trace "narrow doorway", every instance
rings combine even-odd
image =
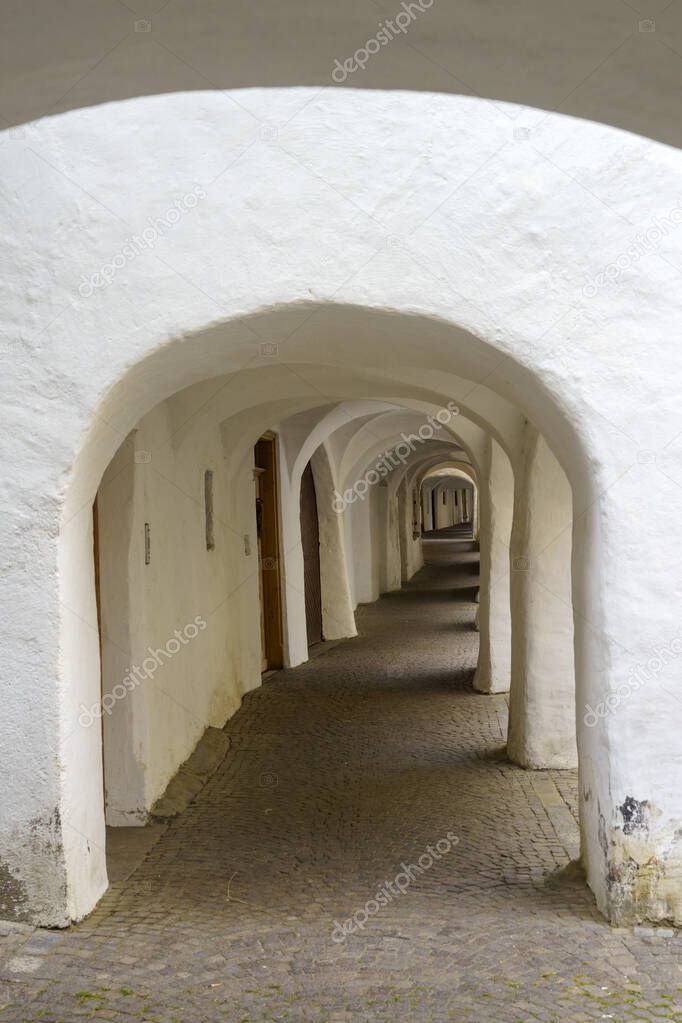
[[[314,478],[310,461],[302,474],[300,494],[300,523],[304,568],[304,581],[307,641],[309,648],[323,640],[320,559],[319,522]]]
[[[255,445],[254,451],[256,494],[256,516],[258,549],[262,655],[261,667],[263,672],[283,668],[283,639],[281,593],[279,524],[277,470],[277,439],[274,433],[266,432]]]

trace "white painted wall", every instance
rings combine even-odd
[[[102,694],[110,694],[116,685],[120,696],[104,719],[104,753],[108,824],[141,824],[179,766],[187,758],[208,725],[220,727],[239,706],[242,694],[260,683],[256,553],[245,557],[239,521],[246,521],[253,540],[253,484],[246,474],[228,480],[219,432],[191,431],[179,446],[173,442],[173,418],[169,402],[164,402],[142,419],[105,474],[99,492],[103,650]],[[204,470],[214,471],[215,550],[207,550],[205,541]],[[145,565],[145,522],[150,528],[150,563]],[[150,678],[128,674],[133,667],[141,668]]]
[[[419,500],[418,492],[410,474],[406,474],[400,484],[397,491],[397,501],[401,566],[401,577],[402,583],[408,582],[423,565],[423,553],[420,533],[414,535],[414,503],[416,498],[418,509]]]
[[[100,527],[103,690],[105,696],[118,687],[104,718],[104,763],[107,824],[118,825],[145,824],[149,810],[209,724],[220,728],[239,706],[244,693],[260,684],[260,638],[252,457],[234,463],[225,458],[224,431],[200,421],[184,430],[180,444],[175,427],[182,398],[163,403],[143,418],[115,455],[97,491]],[[305,600],[299,511],[300,477],[290,480],[287,450],[296,463],[296,443],[287,422],[274,425],[278,437],[280,517],[286,664],[295,665],[306,659]],[[323,447],[313,457],[320,523],[323,626],[326,639],[355,635],[340,517],[333,510],[334,475]],[[382,528],[380,509],[375,505],[365,548],[369,553],[368,600],[376,599],[382,547],[372,534]],[[204,470],[214,472],[215,549],[205,549]],[[150,526],[150,564],[145,564],[145,522]],[[199,631],[188,642],[183,630],[198,619]],[[131,674],[129,669],[141,667],[153,677]],[[249,536],[250,555],[246,555],[244,536]],[[176,651],[164,651],[169,641]]]
[[[571,481],[574,504],[573,566],[578,707],[597,706],[675,636],[682,613],[677,446],[682,355],[677,338],[682,303],[675,268],[682,242],[673,226],[652,251],[613,276],[605,272],[658,217],[673,217],[678,203],[680,153],[600,125],[469,97],[276,89],[269,92],[182,94],[93,107],[26,126],[20,136],[3,137],[0,158],[5,188],[0,203],[7,301],[2,306],[2,333],[12,354],[1,382],[5,479],[2,534],[4,565],[2,600],[5,713],[0,734],[10,783],[0,822],[0,861],[16,882],[18,913],[50,924],[83,916],[105,885],[99,741],[93,729],[74,729],[80,705],[97,697],[99,672],[92,565],[91,503],[107,464],[135,425],[161,401],[193,384],[220,390],[231,373],[233,410],[293,402],[286,415],[318,403],[371,398],[441,406],[451,399],[516,460],[519,412],[533,420]],[[592,727],[579,722],[584,863],[600,906],[614,920],[682,918],[682,791],[678,783],[676,664],[671,658]],[[197,187],[206,195],[153,246],[126,260],[105,286],[80,287],[123,252],[128,240]],[[275,337],[286,347],[287,370],[260,351]],[[623,809],[629,797],[648,819],[634,834]],[[261,132],[265,118],[283,126],[275,141]],[[643,485],[658,498],[643,511],[639,498]],[[656,537],[654,545],[632,544],[640,534]],[[285,414],[272,406],[265,425]],[[646,415],[631,422],[646,395]],[[534,132],[530,147],[519,124]]]

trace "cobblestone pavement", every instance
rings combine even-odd
[[[493,1021],[682,1020],[681,938],[610,929],[599,916],[577,871],[567,866],[577,853],[574,772],[525,772],[504,760],[505,698],[475,694],[470,686],[477,649],[469,558],[454,567],[443,555],[452,545],[434,541],[431,562],[405,590],[359,610],[360,638],[344,642],[296,670],[277,674],[247,700],[227,727],[232,749],[190,807],[166,828],[130,877],[115,884],[89,919],[63,933],[7,927],[0,976],[0,1020],[235,1021],[254,1023],[265,1021]],[[333,926],[355,916],[352,934]]]

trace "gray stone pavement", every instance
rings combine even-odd
[[[359,610],[359,638],[343,642],[296,670],[278,673],[251,695],[225,729],[231,744],[223,762],[184,812],[145,838],[136,869],[119,870],[107,895],[88,919],[62,933],[5,926],[0,944],[0,1021],[205,1021],[345,1023],[410,1020],[508,1023],[655,1020],[682,1020],[682,937],[609,929],[571,860],[577,855],[575,772],[526,772],[505,761],[506,698],[476,694],[470,686],[477,652],[470,555],[452,565],[452,544],[435,540],[427,545],[430,562],[405,590]]]

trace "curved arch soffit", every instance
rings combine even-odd
[[[168,337],[163,345],[141,356],[105,393],[84,420],[82,434],[73,461],[65,511],[73,514],[74,505],[91,503],[103,473],[114,452],[139,420],[158,403],[199,384],[200,411],[191,414],[214,417],[218,423],[226,419],[224,403],[230,397],[250,415],[259,403],[266,423],[272,420],[272,399],[264,400],[262,388],[272,395],[267,377],[273,370],[268,366],[225,373],[235,361],[228,337],[240,330],[238,321],[230,320],[187,338]],[[445,392],[413,384],[409,389],[393,372],[350,371],[342,359],[344,337],[340,337],[337,363],[297,363],[277,376],[278,385],[286,378],[291,397],[296,399],[289,408],[289,415],[322,402],[372,399],[430,411],[443,407],[453,398]],[[549,438],[559,435],[564,468],[573,486],[592,487],[582,440],[566,413],[566,402],[553,401],[547,415],[549,397],[545,383],[524,366],[497,351],[496,360],[505,364],[507,377],[514,373],[528,383],[528,406],[533,408],[535,425]],[[437,331],[439,342],[450,335],[453,339],[452,362],[457,362],[464,338],[490,364],[491,344],[439,319],[411,313],[342,306],[335,307],[342,319],[360,317],[366,329],[373,323],[395,330],[398,321],[408,325],[410,337]],[[506,450],[508,439],[499,434],[495,423],[485,420],[478,411],[458,401],[464,419],[491,433]],[[245,448],[260,436],[261,425],[254,424],[252,436],[245,441]],[[397,344],[394,362],[404,353],[402,344]],[[257,319],[273,317],[273,312],[256,314]],[[325,391],[333,380],[336,394]],[[423,347],[419,358],[429,360]],[[297,303],[292,307],[300,313],[302,306]],[[265,373],[266,379],[257,379],[260,372]],[[286,405],[280,404],[282,417]],[[216,376],[226,377],[217,383]]]

